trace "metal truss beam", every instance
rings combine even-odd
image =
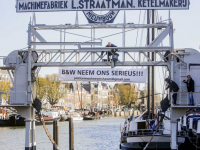
[[[35,30],[32,26],[31,29],[31,33],[41,42],[46,42],[46,40]]]
[[[102,42],[30,42],[31,45],[39,45],[37,46],[42,45],[96,45],[101,46],[102,44]]]
[[[43,67],[59,67],[63,66],[72,67],[81,67],[79,66],[86,67],[100,67],[104,66],[103,67],[107,66],[110,67],[110,63],[108,62],[94,62],[96,63],[90,62],[79,62],[78,64],[74,62],[64,62],[66,63],[52,62],[48,63],[48,65],[43,62],[38,62],[40,63],[35,63],[34,66]],[[122,63],[118,62],[116,64],[117,67],[126,66],[168,66],[169,64],[165,62],[155,61],[154,63],[150,62],[138,62],[129,61],[125,62]]]
[[[103,47],[85,47],[87,48],[82,48],[74,50],[70,49],[60,50],[56,49],[42,50],[33,50],[36,51],[39,55],[38,60],[39,61],[33,65],[36,66],[43,67],[64,66],[88,66],[86,67],[93,66],[110,66],[110,62],[106,62],[100,59],[100,57],[99,53],[102,51],[111,51],[112,48]],[[120,59],[122,58],[120,57],[118,62],[117,62],[116,66],[163,66],[170,65],[169,62],[165,62],[164,59],[163,52],[171,50],[170,49],[170,47],[117,47],[119,51],[118,52],[120,56],[121,56],[121,53],[125,53],[124,61]],[[146,54],[148,52],[155,52],[155,55],[156,61],[152,61]],[[102,58],[107,59],[107,54],[106,52]]]
[[[120,29],[124,28],[128,29],[133,28],[167,28],[169,25],[163,22],[158,22],[160,23],[152,24],[137,24],[131,23],[115,24],[87,24],[81,25],[77,24],[71,25],[72,24],[58,25],[49,25],[41,24],[37,24],[33,26],[36,30],[46,30],[59,29],[60,31],[61,27],[63,29],[89,29],[94,28],[92,29],[109,28],[116,28],[114,29],[118,28]]]
[[[155,39],[155,40],[152,41],[149,45],[149,47],[155,47],[159,45],[168,34],[169,36],[170,30],[170,26],[168,26],[165,30],[161,31],[163,32],[159,34]]]
[[[115,49],[118,49],[120,53],[121,52],[156,52],[165,51],[169,51],[170,49],[170,47],[118,47]],[[85,48],[80,48],[79,51],[82,52],[95,52],[108,51],[112,51],[110,50],[114,48],[102,47],[95,47],[93,48],[89,47],[87,48],[83,47]]]

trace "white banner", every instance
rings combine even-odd
[[[74,68],[64,67],[60,67],[59,70],[59,80],[68,81],[94,81],[113,82],[127,82],[142,83],[146,83],[147,77],[147,70],[145,69],[130,69],[114,68],[116,69],[108,68]]]
[[[39,12],[60,11],[89,11],[119,10],[144,10],[148,9],[163,10],[174,10],[189,9],[189,0],[17,0],[17,12]]]

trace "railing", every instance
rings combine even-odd
[[[189,105],[191,104],[190,101],[190,94],[192,93],[188,92],[170,92],[171,100],[171,105],[172,107],[177,106],[187,106],[187,107],[189,106],[200,107],[200,92],[192,92],[194,100],[194,105]],[[177,96],[176,105],[174,104],[173,95],[173,94],[177,93]]]
[[[123,136],[130,136],[128,137],[135,136],[142,136],[147,135],[151,135],[155,132],[151,129],[137,129],[139,130],[129,131],[124,131]],[[156,132],[158,133],[155,135],[159,135],[163,134],[163,133],[165,129],[158,129]]]

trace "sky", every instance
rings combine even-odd
[[[0,56],[7,56],[11,51],[27,47],[27,41],[28,33],[27,35],[28,24],[32,16],[32,13],[16,13],[15,4],[16,4],[15,0],[0,0]],[[200,41],[200,0],[190,0],[189,10],[174,10],[170,11],[170,16],[173,22],[174,27],[175,31],[174,36],[174,48],[193,48],[199,51]],[[36,24],[57,25],[69,23],[74,24],[75,20],[76,13],[71,11],[67,12],[54,12],[36,13]],[[139,38],[136,38],[137,31],[133,31],[126,34],[126,46],[135,46],[137,42],[137,46],[144,45],[146,41],[141,37],[145,37],[144,32],[142,35],[142,31],[139,31]],[[126,11],[126,21],[136,23],[146,23],[145,15],[145,11],[134,10],[132,11]],[[122,39],[121,35],[118,35],[114,37],[103,38],[103,47],[110,41],[118,46],[122,46]],[[49,41],[59,41],[59,34],[55,32],[47,32],[43,34],[45,39]],[[102,32],[102,30],[96,31],[96,37],[100,37],[104,36],[118,32],[122,31],[113,29]],[[52,68],[45,68],[41,70],[40,75],[45,77],[45,74],[58,73],[58,68],[50,69]],[[164,20],[168,19],[168,11],[157,11],[157,20],[161,19]],[[66,35],[68,41],[85,41],[89,39],[85,39],[78,37],[70,35]],[[87,21],[82,12],[79,12],[79,24],[87,24]],[[123,23],[123,10],[118,15],[115,20],[115,23]],[[70,30],[70,32],[78,33],[84,35],[90,35],[90,31],[74,31]],[[1,61],[0,65],[2,65]]]

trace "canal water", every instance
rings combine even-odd
[[[74,144],[75,150],[119,150],[120,136],[120,124],[124,122],[125,118],[119,118],[113,117],[111,118],[105,118],[101,120],[83,121],[74,121]],[[25,138],[25,128],[23,127],[1,127],[0,130],[0,140],[1,150],[24,150]],[[45,132],[43,128],[43,126],[36,126],[36,136],[37,150],[53,150],[52,145]],[[59,144],[60,150],[68,150],[69,148],[69,123],[70,122],[67,121],[63,122],[59,122]],[[47,125],[48,128],[52,136],[53,125]]]

